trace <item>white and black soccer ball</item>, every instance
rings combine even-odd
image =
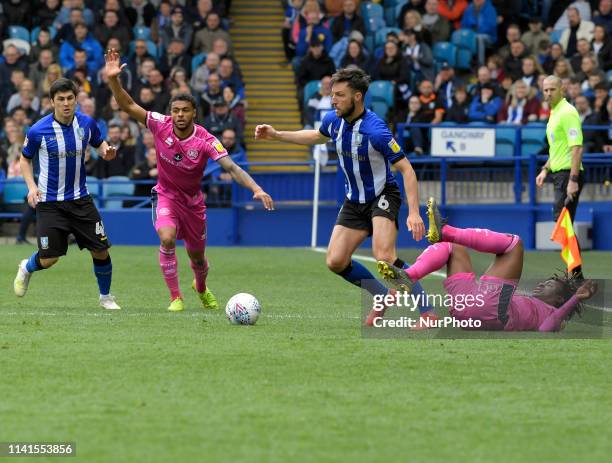
[[[230,298],[226,305],[225,312],[228,319],[232,324],[250,325],[254,325],[257,321],[261,312],[261,307],[259,302],[253,295],[246,293],[238,293]]]

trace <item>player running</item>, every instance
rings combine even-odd
[[[521,331],[558,331],[564,327],[564,321],[580,310],[580,302],[589,298],[597,291],[594,281],[579,281],[567,275],[560,277],[554,276],[538,284],[529,296],[514,294],[522,273],[524,252],[521,240],[517,235],[500,233],[485,229],[463,229],[449,226],[441,217],[434,199],[430,198],[428,205],[429,228],[427,238],[432,243],[408,270],[403,270],[387,262],[378,261],[378,270],[384,278],[403,290],[409,290],[415,282],[446,265],[448,278],[444,281],[445,290],[455,299],[458,295],[465,301],[467,295],[473,296],[474,304],[462,310],[450,308],[450,314],[458,320],[481,320],[481,329],[490,330]],[[466,247],[482,252],[496,254],[494,262],[477,281]]]
[[[88,249],[92,255],[94,272],[99,286],[99,305],[105,309],[113,310],[121,309],[110,292],[112,276],[112,263],[108,250],[111,246],[98,211],[87,189],[85,165],[85,152],[88,144],[96,148],[104,160],[112,160],[116,155],[116,148],[103,141],[99,127],[91,117],[75,111],[78,88],[74,82],[65,78],[60,78],[52,84],[49,94],[54,111],[36,122],[30,129],[24,142],[20,164],[22,173],[28,187],[27,200],[31,207],[36,209],[38,251],[21,261],[14,282],[14,293],[20,298],[26,294],[32,273],[50,268],[67,252],[68,237],[72,232],[80,249]],[[33,156],[38,156],[40,173],[37,184],[34,180],[32,162]]]
[[[219,163],[232,177],[236,182],[252,191],[254,199],[261,200],[266,210],[273,210],[273,200],[243,169],[234,163],[221,143],[203,127],[194,123],[196,112],[196,100],[189,94],[177,94],[170,101],[171,116],[147,111],[134,102],[130,95],[121,86],[119,76],[125,64],[121,65],[119,53],[112,48],[105,55],[106,67],[110,88],[120,108],[132,118],[145,125],[154,135],[157,154],[158,181],[152,191],[153,222],[160,240],[159,263],[170,294],[169,311],[176,312],[184,310],[183,298],[179,288],[175,248],[177,239],[183,239],[194,275],[193,287],[205,309],[217,309],[218,305],[215,297],[205,283],[209,267],[205,254],[206,228],[206,208],[200,186],[202,176],[209,158]]]
[[[395,246],[398,229],[398,216],[402,201],[399,187],[390,168],[392,164],[402,173],[409,209],[407,226],[416,241],[422,239],[425,231],[424,224],[420,216],[416,175],[410,163],[383,120],[364,106],[364,98],[369,86],[370,78],[362,69],[352,66],[336,71],[332,78],[332,106],[336,109],[325,114],[320,130],[278,131],[269,125],[257,125],[254,138],[262,140],[275,140],[306,145],[324,144],[331,139],[336,145],[340,167],[344,172],[346,196],[331,236],[327,253],[327,265],[330,270],[356,286],[365,285],[365,289],[374,295],[387,294],[388,289],[370,273],[366,267],[351,257],[368,236],[372,236],[372,251],[376,259],[392,262],[399,267],[407,266],[397,255]],[[421,307],[421,314],[426,317],[435,317],[430,307]],[[369,326],[380,313],[372,311],[366,321]],[[422,293],[422,288],[417,284],[414,292]]]

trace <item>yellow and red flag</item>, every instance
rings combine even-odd
[[[574,232],[572,221],[568,210],[564,207],[559,216],[552,234],[551,240],[559,243],[562,247],[561,256],[567,265],[568,272],[572,272],[572,270],[582,264],[578,242]]]

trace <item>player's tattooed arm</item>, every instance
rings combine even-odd
[[[266,210],[274,210],[274,205],[271,196],[264,191],[254,180],[252,177],[239,166],[228,156],[225,156],[217,160],[217,161],[225,171],[231,175],[233,180],[242,186],[252,191],[254,200],[261,200]]]

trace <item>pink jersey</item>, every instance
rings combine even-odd
[[[212,135],[200,125],[194,124],[194,132],[188,138],[181,140],[174,134],[171,116],[167,116],[156,112],[147,112],[146,125],[154,135],[157,154],[158,181],[155,189],[158,193],[175,200],[187,200],[189,205],[201,201],[202,195],[200,184],[208,159],[218,160],[229,154],[216,137]]]
[[[508,311],[508,321],[504,329],[507,331],[537,331],[546,318],[556,309],[548,304],[533,296],[513,295]]]

